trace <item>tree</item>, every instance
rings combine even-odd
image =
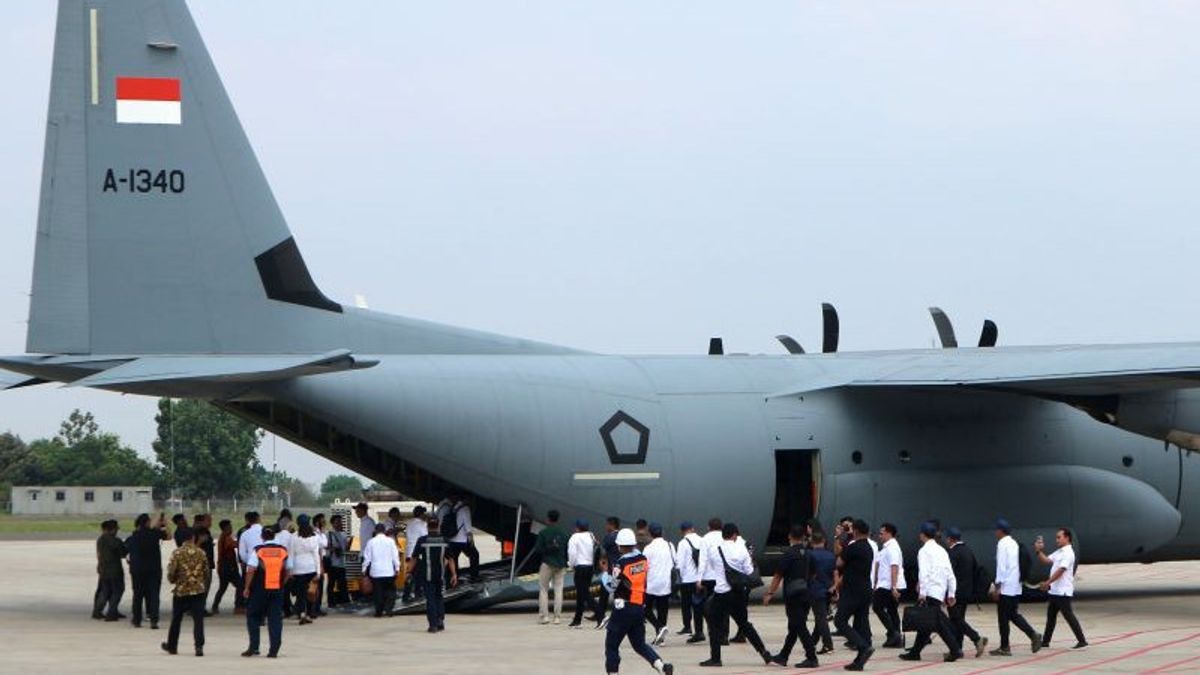
[[[322,501],[332,501],[336,499],[361,499],[363,490],[362,482],[355,476],[344,474],[338,474],[327,477],[320,487],[320,496]]]
[[[255,469],[261,468],[256,452],[263,434],[253,425],[204,401],[186,399],[173,401],[164,398],[159,401],[157,418],[158,436],[153,445],[165,486],[181,488],[182,496],[191,498],[226,497],[248,493],[256,488]],[[174,452],[172,457],[172,438],[174,443]]]
[[[0,459],[3,463],[3,480],[12,484],[61,485],[152,485],[155,478],[155,468],[130,447],[123,446],[118,435],[102,432],[91,413],[75,410],[61,426],[59,435],[50,440],[42,439],[34,441],[23,449],[19,439],[8,435],[0,438]]]

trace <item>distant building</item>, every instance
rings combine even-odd
[[[134,515],[153,511],[152,487],[146,486],[13,486],[11,490],[12,514],[20,515]]]

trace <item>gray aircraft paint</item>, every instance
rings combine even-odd
[[[749,541],[764,541],[775,504],[776,450],[814,450],[820,464],[818,512],[824,522],[846,513],[897,523],[907,533],[928,516],[961,526],[986,556],[989,523],[1003,514],[1025,535],[1068,524],[1077,529],[1083,559],[1095,562],[1200,557],[1200,477],[1188,448],[1199,448],[1200,406],[1191,387],[1200,371],[1200,345],[964,349],[767,356],[615,357],[337,306],[311,287],[312,304],[281,300],[257,261],[290,245],[291,235],[182,0],[62,0],[59,8],[27,349],[36,355],[1,359],[0,364],[27,377],[2,380],[5,387],[33,377],[146,395],[191,396],[213,400],[324,454],[352,435],[353,451],[326,455],[383,482],[399,479],[393,457],[495,504],[628,519],[645,516],[670,524],[718,515],[740,523]],[[116,124],[113,81],[122,76],[179,78],[182,82],[180,126]],[[175,194],[101,191],[106,171],[142,168],[184,171],[187,189]],[[620,411],[647,430],[644,463],[615,462],[600,430]],[[89,26],[92,8],[98,17],[97,103],[91,103]],[[624,455],[640,440],[632,424],[614,427],[611,442]],[[303,291],[308,277],[297,251],[281,275]],[[289,425],[288,410],[320,423]]]

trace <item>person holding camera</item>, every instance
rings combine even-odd
[[[1072,600],[1074,590],[1075,554],[1073,548],[1073,534],[1069,528],[1061,528],[1055,532],[1058,549],[1050,555],[1046,556],[1044,541],[1040,535],[1033,546],[1042,564],[1051,565],[1050,577],[1041,583],[1041,589],[1049,593],[1046,625],[1043,633],[1042,648],[1049,647],[1057,622],[1057,616],[1061,612],[1072,631],[1077,641],[1073,649],[1082,649],[1089,646],[1081,626],[1073,611]]]

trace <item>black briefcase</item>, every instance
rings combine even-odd
[[[902,620],[902,631],[907,632],[928,631],[932,632],[936,631],[939,608],[932,606],[919,604],[904,608]]]

